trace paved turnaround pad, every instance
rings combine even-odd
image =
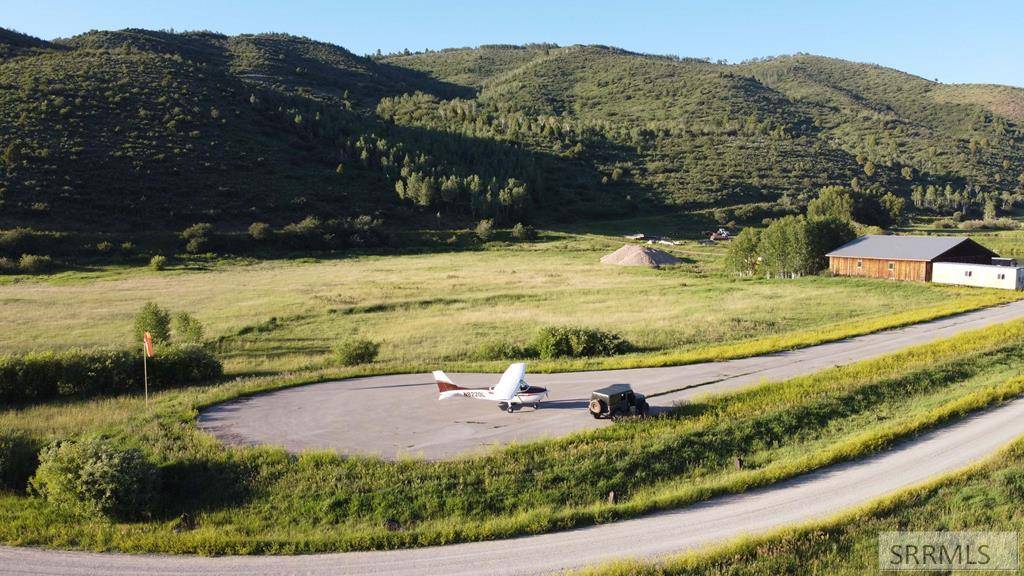
[[[886,354],[908,346],[931,342],[965,331],[1024,317],[1024,300],[902,328],[811,347],[750,358],[673,367],[551,374],[526,374],[530,384],[549,387],[551,397],[537,410],[525,406],[508,415],[496,403],[465,398],[437,401],[438,390],[430,374],[380,376],[308,385],[244,398],[211,407],[201,413],[197,424],[227,443],[279,445],[293,451],[313,448],[334,449],[344,454],[365,453],[390,458],[406,455],[443,459],[517,441],[527,441],[610,424],[605,420],[593,420],[586,408],[591,390],[608,384],[626,383],[648,396],[654,410],[703,394],[730,391],[766,381],[777,381]],[[499,374],[449,374],[458,385],[484,388],[497,382]]]

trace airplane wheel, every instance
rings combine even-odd
[[[540,405],[539,401],[538,403],[533,403],[533,407],[535,410],[539,409]]]
[[[507,407],[507,413],[512,414],[514,410],[514,408],[512,404],[509,404]]]

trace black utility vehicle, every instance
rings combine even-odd
[[[634,392],[628,384],[616,384],[593,391],[589,405],[589,411],[594,418],[609,418],[613,420],[630,416],[644,416],[648,415],[649,407],[644,396]]]

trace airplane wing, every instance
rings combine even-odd
[[[520,381],[523,379],[526,371],[526,363],[512,363],[504,373],[498,383],[494,387],[492,391],[497,400],[509,400],[513,398],[518,391]]]

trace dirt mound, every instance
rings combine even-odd
[[[677,264],[682,261],[666,252],[645,246],[626,244],[616,251],[601,258],[601,263],[628,266],[645,266],[655,268],[667,265]]]

